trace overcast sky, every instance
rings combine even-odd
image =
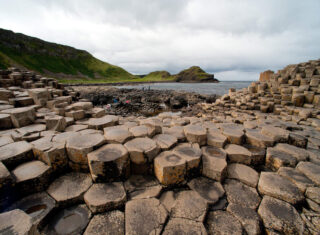
[[[255,80],[259,78],[259,72],[269,69],[277,70],[289,64],[320,58],[320,0],[178,0],[0,0],[0,27],[40,38],[44,40],[63,44],[86,50],[101,60],[120,66],[135,74],[144,74],[157,70],[165,70],[174,73],[196,64],[209,72],[213,73],[221,80]]]

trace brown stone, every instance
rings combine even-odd
[[[202,147],[202,155],[203,153],[202,162],[202,174],[207,177],[218,181],[223,181],[227,174],[227,170],[226,172],[227,167],[226,156],[226,152],[222,149],[214,147],[209,146],[207,147]]]

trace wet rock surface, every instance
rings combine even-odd
[[[82,88],[64,87],[53,79],[14,69],[22,81],[20,87],[11,87],[2,82],[0,94],[0,233],[32,234],[37,230],[42,234],[252,234],[317,234],[320,229],[320,133],[320,106],[319,73],[320,61],[311,61],[297,65],[292,65],[239,91],[232,90],[216,101],[200,95],[162,91],[113,90],[105,87]],[[14,85],[16,76],[9,76],[12,70],[0,74],[0,80],[12,80]],[[169,111],[179,108],[179,112]]]

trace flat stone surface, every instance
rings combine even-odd
[[[320,166],[316,164],[309,162],[300,162],[296,167],[297,170],[301,172],[314,182],[316,185],[320,186]]]
[[[37,230],[36,229],[33,225],[31,216],[27,215],[26,213],[21,210],[17,209],[11,211],[2,213],[0,215],[0,233],[3,234],[18,234],[16,235],[25,234],[35,234]]]
[[[67,139],[67,143],[66,146],[69,159],[75,163],[83,164],[87,164],[88,163],[87,154],[105,143],[105,141],[104,137],[100,134],[87,134],[79,135],[79,134],[71,137]]]
[[[252,155],[250,151],[244,147],[240,146],[241,145],[230,144],[226,146],[225,150],[227,154],[227,156],[230,161],[230,162],[241,163],[248,165],[251,163],[252,159]]]
[[[121,144],[108,144],[88,154],[88,161],[90,170],[92,177],[95,182],[108,182],[121,179],[125,179],[129,174],[130,169],[130,165],[128,153],[127,149]]]
[[[82,173],[78,173],[72,172],[74,173],[69,173],[56,179],[49,187],[47,190],[48,194],[56,200],[58,204],[64,205],[67,204],[72,203],[79,202],[83,201],[83,196],[85,192],[89,189],[92,184],[92,180],[89,174]]]
[[[279,142],[283,143],[287,142],[289,138],[289,134],[290,132],[284,129],[270,125],[269,125],[262,127],[261,132],[261,133],[270,137],[274,140],[274,141],[279,143]]]
[[[9,136],[1,136],[0,139],[0,147],[2,147],[3,146],[14,142],[12,138]]]
[[[226,153],[223,149],[215,147],[209,146],[204,146],[206,147],[202,147],[202,174],[207,177],[218,181],[223,181],[227,174],[227,163],[226,158],[227,154]]]
[[[222,130],[222,134],[227,137],[228,142],[232,144],[237,144],[241,145],[243,143],[244,135],[243,130],[239,128],[235,127],[236,128],[231,128],[227,127],[229,128],[225,128]]]
[[[288,202],[292,204],[296,204],[304,200],[304,197],[297,186],[293,183],[287,179],[275,173],[269,172],[261,172],[261,173],[258,185],[259,194],[271,196]]]
[[[87,129],[88,127],[88,125],[75,124],[75,125],[68,126],[65,130],[67,132],[71,131],[74,132],[75,132]]]
[[[161,149],[163,151],[168,150],[177,144],[178,140],[175,136],[170,135],[166,134],[159,134],[155,136],[154,135],[153,139]]]
[[[99,213],[109,211],[120,208],[120,207],[125,205],[126,199],[126,193],[124,189],[123,184],[122,182],[113,182],[111,183],[104,183],[93,184],[90,188],[84,195],[84,199],[87,205],[92,212],[93,213]]]
[[[104,136],[108,143],[119,143],[121,144],[126,142],[132,138],[133,138],[133,135],[129,131],[127,127],[123,126],[116,126],[112,127],[108,127],[104,128]]]
[[[235,163],[228,165],[227,170],[228,174],[228,178],[234,179],[238,180],[247,185],[254,188],[257,186],[259,178],[259,174],[252,168],[242,164]]]
[[[50,170],[50,167],[44,163],[40,161],[29,161],[31,162],[27,162],[20,165],[13,170],[12,173],[15,178],[17,183],[25,181],[30,180],[43,176],[44,174]]]
[[[178,193],[177,196],[175,204],[172,209],[172,211],[171,216],[175,218],[181,218],[188,219],[200,222],[203,222],[205,218],[207,209],[208,207],[207,201],[202,198],[197,192],[190,190],[188,191],[183,191]]]
[[[100,234],[109,235],[121,235],[125,234],[125,228],[124,224],[125,222],[124,213],[120,211],[116,210],[117,211],[113,211],[102,214],[96,215],[92,218],[84,233],[84,235],[102,235]]]
[[[282,176],[286,178],[295,184],[303,194],[306,191],[307,187],[313,186],[314,184],[313,182],[302,173],[297,170],[293,168],[287,167],[280,167],[277,173]]]
[[[137,164],[142,164],[148,162],[152,162],[152,161],[156,156],[159,153],[160,149],[154,140],[146,137],[144,138],[136,138],[127,142],[124,146],[126,147],[129,153],[131,161]]]
[[[305,149],[299,148],[295,146],[287,144],[286,144],[280,143],[282,144],[277,144],[275,148],[281,151],[285,152],[289,154],[297,159],[297,161],[304,161],[308,159],[309,158],[309,154],[308,153]]]
[[[228,203],[239,204],[243,206],[246,207],[253,209],[256,209],[259,205],[261,199],[258,194],[256,189],[248,186],[238,181],[234,180],[231,180],[227,179],[224,185],[225,192],[226,190],[227,200],[230,202]]]
[[[87,206],[83,204],[82,204],[63,209],[57,212],[52,219],[45,229],[43,234],[62,234],[75,235],[82,234],[83,230],[85,229],[89,222],[91,217],[91,213]]]
[[[173,149],[173,153],[174,153],[182,158],[186,160],[187,172],[188,173],[192,173],[192,171],[197,171],[197,170],[199,167],[201,159],[201,153],[202,155],[200,148],[193,145],[189,143],[184,143],[180,144]]]
[[[20,142],[16,142],[0,147],[0,161],[1,161],[9,168],[16,166],[21,163],[31,160],[33,158],[32,149],[32,145],[29,143],[25,141],[18,141]]]
[[[163,127],[162,130],[163,134],[168,134],[176,137],[180,143],[181,142],[184,141],[186,137],[185,138],[184,129],[182,126],[172,126],[174,127],[167,128]]]
[[[178,235],[176,234],[183,235],[207,235],[207,233],[203,223],[194,221],[188,219],[180,218],[174,218],[170,219],[164,230],[162,234],[165,235]]]
[[[135,137],[150,137],[154,136],[155,132],[155,130],[145,125],[140,125],[142,126],[134,126],[129,129],[130,133]]]
[[[126,235],[147,235],[152,234],[157,235],[161,233],[164,224],[166,220],[168,215],[166,210],[163,206],[158,199],[152,198],[150,199],[139,199],[130,201],[126,203],[125,210],[125,227]]]
[[[303,234],[304,230],[304,224],[299,214],[293,206],[286,202],[265,195],[259,207],[258,212],[263,221],[265,228],[277,231],[282,234]]]
[[[4,110],[3,109],[2,113],[10,114],[11,120],[14,126],[14,127],[18,128],[32,124],[35,120],[36,118],[35,111],[33,107],[23,107],[21,108],[16,108]]]
[[[161,133],[162,129],[162,123],[161,119],[160,119],[156,117],[151,117],[153,118],[149,118],[140,120],[140,125],[145,125],[150,127],[154,129],[155,130],[155,134],[157,134]]]
[[[41,224],[43,219],[49,214],[56,205],[56,204],[55,200],[50,197],[46,192],[40,192],[42,193],[38,193],[27,196],[12,205],[9,209],[10,210],[19,209],[23,211],[30,216],[31,216],[32,223],[36,225]]]
[[[166,191],[162,193],[159,199],[161,203],[169,213],[170,213],[172,209],[175,204],[176,200],[176,195],[178,194],[173,191]]]
[[[197,143],[202,146],[203,144],[204,146],[207,142],[207,133],[206,129],[199,125],[188,125],[184,127],[184,132],[186,137],[189,142],[193,143]]]
[[[145,175],[133,175],[124,183],[126,191],[127,191],[130,198],[133,199],[139,199],[157,197],[161,194],[162,187],[158,182],[153,176]]]
[[[154,169],[155,175],[161,184],[166,185],[171,185],[178,184],[184,181],[186,173],[186,160],[180,156],[170,151],[165,151],[160,154],[155,158],[154,163]]]
[[[260,134],[262,133],[258,130],[254,129],[246,129],[246,135],[245,133],[247,143],[253,146],[258,147],[264,148],[268,147],[272,147],[274,144],[274,140],[270,137],[266,135]]]
[[[46,116],[45,118],[46,126],[48,130],[59,131],[64,131],[67,126],[67,123],[64,117],[60,116]]]
[[[215,130],[209,130],[207,136],[207,143],[210,147],[211,146],[219,148],[223,148],[226,145],[227,141],[227,137],[224,135],[219,132],[221,131]]]
[[[266,162],[266,166],[271,169],[275,171],[279,169],[281,167],[289,166],[294,168],[297,162],[296,158],[292,156],[292,155],[274,148],[269,147],[268,149],[267,147]]]
[[[243,231],[242,232],[242,227],[240,222],[230,213],[226,211],[222,211],[218,210],[220,211],[212,211],[208,213],[206,225],[207,229],[209,235],[220,234],[227,235],[231,234],[236,235],[241,235]]]
[[[88,123],[89,127],[90,128],[98,130],[103,130],[103,128],[113,126],[117,124],[119,120],[119,117],[112,115],[107,115],[100,118],[91,118]]]
[[[189,188],[193,190],[199,194],[208,204],[215,204],[225,193],[224,189],[221,184],[222,183],[207,178],[201,177],[197,177],[199,178],[192,179],[188,184]]]
[[[10,115],[8,114],[0,113],[0,130],[3,129],[8,129],[12,128],[12,124],[13,126]]]
[[[237,204],[229,204],[227,208],[228,213],[229,212],[239,220],[247,234],[250,235],[256,235],[261,234],[261,222],[262,222],[257,212],[253,209]]]
[[[307,198],[308,198],[314,201],[319,204],[320,204],[320,188],[318,187],[308,187],[306,190],[305,194]]]

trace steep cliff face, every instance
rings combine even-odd
[[[89,78],[93,79],[97,78],[102,79],[123,79],[134,78],[134,76],[118,66],[115,66],[97,59],[87,52],[83,50],[79,50],[72,47],[62,45],[54,43],[47,42],[40,39],[13,32],[8,30],[0,29],[0,68],[5,68],[11,66],[15,66],[33,70],[45,75],[50,74],[48,75],[59,77],[66,77]]]
[[[199,67],[197,66],[193,66],[189,68],[185,70],[184,70],[177,74],[175,76],[177,82],[218,82],[218,80],[214,78],[214,76],[213,74],[209,74],[207,73]]]

